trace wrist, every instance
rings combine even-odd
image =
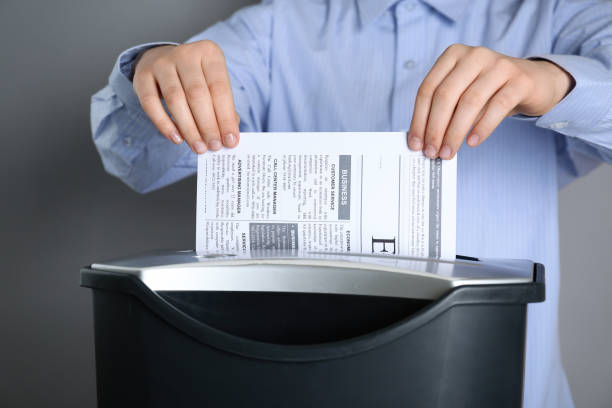
[[[575,80],[571,74],[554,62],[544,59],[538,59],[533,61],[538,63],[543,70],[545,75],[549,78],[552,86],[552,105],[548,107],[547,112],[551,109],[570,93],[569,92],[575,87]]]
[[[176,47],[176,44],[163,44],[161,45],[155,46],[143,50],[137,54],[132,65],[132,69],[130,79],[133,79],[135,73],[139,64],[147,54],[150,55],[154,53],[159,53],[163,49]]]

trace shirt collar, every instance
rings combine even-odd
[[[399,1],[400,0],[357,0],[361,21],[364,26],[368,25],[385,12],[386,10]],[[469,0],[419,0],[426,3],[437,11],[453,21],[456,21],[462,18],[468,6]]]

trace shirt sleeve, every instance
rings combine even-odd
[[[554,36],[552,54],[536,56],[555,63],[572,75],[575,81],[575,86],[569,94],[550,111],[536,120],[536,126],[556,131],[561,135],[558,139],[558,150],[560,169],[560,184],[564,185],[572,179],[587,173],[603,161],[612,163],[612,1],[583,1],[561,0],[556,5],[554,13]]]
[[[161,135],[143,111],[133,89],[132,78],[134,61],[141,52],[155,46],[177,43],[162,42],[145,44],[125,50],[117,60],[110,76],[108,85],[93,96],[91,102],[91,122],[93,139],[106,171],[119,178],[136,191],[143,193],[160,188],[193,174],[196,170],[197,156],[191,152],[186,143],[175,145]],[[213,41],[219,45],[225,54],[237,112],[241,116],[240,131],[262,131],[269,97],[269,49],[272,21],[272,2],[241,9],[226,21],[218,23],[187,41],[191,42],[206,39]]]

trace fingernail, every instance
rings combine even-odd
[[[198,154],[202,154],[206,152],[207,150],[207,148],[204,142],[200,141],[197,141],[193,143],[192,147],[194,151]]]
[[[233,146],[235,142],[236,139],[232,132],[224,136],[224,141],[227,147],[232,146]]]
[[[440,157],[443,159],[447,160],[451,158],[452,152],[451,148],[447,145],[444,145],[440,151]]]
[[[183,139],[181,137],[178,133],[177,131],[173,131],[170,135],[171,140],[175,143],[178,144],[182,143]]]
[[[436,150],[432,145],[427,145],[424,152],[427,157],[431,158],[435,158],[436,156],[437,151]]]
[[[415,150],[421,150],[423,147],[423,141],[419,138],[415,136],[410,136],[409,139],[409,145],[410,149]]]
[[[211,150],[216,151],[220,149],[221,149],[222,145],[219,139],[213,139],[207,142]]]
[[[467,142],[467,144],[470,146],[474,147],[478,144],[480,139],[478,135],[474,134],[472,134],[468,137]]]

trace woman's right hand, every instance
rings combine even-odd
[[[179,145],[184,139],[195,153],[201,154],[208,150],[218,150],[223,146],[234,147],[238,144],[240,119],[235,110],[232,91],[223,52],[215,42],[205,40],[177,46],[168,45],[152,48],[142,53],[136,64],[133,82],[134,90],[144,111],[159,131],[169,140]],[[167,113],[162,104],[163,99],[172,117],[172,120]]]

